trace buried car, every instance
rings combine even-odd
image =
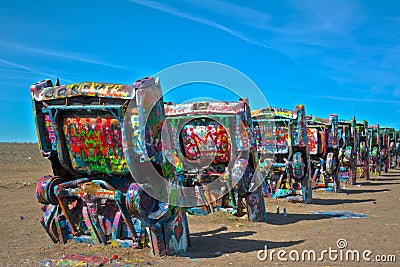
[[[379,124],[375,124],[368,127],[369,134],[370,138],[370,161],[369,165],[370,171],[371,172],[377,175],[381,175],[381,157],[382,151],[381,153],[382,145],[382,138]]]
[[[185,255],[189,244],[189,231],[185,209],[158,201],[145,192],[142,185],[137,183],[131,174],[123,144],[124,128],[124,116],[129,103],[142,108],[147,96],[161,92],[160,84],[152,76],[137,81],[132,85],[87,82],[60,86],[57,80],[55,85],[48,79],[32,85],[31,91],[40,149],[43,156],[50,160],[54,175],[40,178],[36,190],[37,198],[42,205],[43,215],[41,223],[54,242],[65,242],[70,239],[79,242],[94,244],[109,244],[126,247],[142,247],[149,244],[154,254]],[[154,146],[146,150],[146,154],[156,155],[161,153],[160,147]],[[163,110],[163,98],[152,100],[162,109],[150,111],[153,113]],[[149,138],[150,132],[143,132],[144,139]],[[163,121],[164,113],[158,113],[159,119]],[[141,143],[142,148],[146,145]]]
[[[357,178],[365,178],[365,179],[369,180],[369,168],[370,154],[369,141],[368,122],[364,119],[362,123],[358,123],[356,124],[357,134]]]
[[[230,210],[233,214],[242,215],[244,205],[246,207],[248,220],[255,222],[266,221],[266,215],[260,180],[257,175],[257,156],[253,142],[253,123],[251,117],[250,108],[247,99],[234,102],[194,102],[179,104],[165,104],[167,117],[166,122],[171,142],[170,156],[180,171],[179,184],[196,190],[196,203],[190,204],[187,210],[193,214],[205,214],[212,213],[216,210]]]
[[[357,156],[357,133],[356,122],[355,117],[349,121],[341,120],[339,122],[339,145],[340,149],[339,153],[340,167],[340,179],[348,181],[352,184],[356,184]]]
[[[313,116],[307,116],[307,129],[309,141],[312,174],[312,180],[315,187],[326,188],[333,188],[333,191],[337,193],[340,191],[339,163],[338,122],[338,116],[335,114],[331,114],[328,119],[324,119]]]
[[[271,136],[265,136],[259,131],[255,131],[258,151],[262,147],[266,147],[269,154],[274,156],[269,159],[271,166],[270,170],[265,179],[264,194],[273,198],[295,196],[301,194],[303,203],[312,203],[312,197],[311,174],[309,148],[309,143],[307,134],[305,110],[304,105],[297,105],[294,111],[278,108],[269,107],[264,109],[256,110],[252,112],[254,122],[256,126],[255,129],[258,129],[257,125],[265,120],[274,124],[274,130]]]

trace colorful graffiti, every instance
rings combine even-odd
[[[275,131],[276,143],[276,153],[284,154],[288,153],[289,146],[290,144],[290,140],[288,132],[288,129],[285,127],[276,127]]]
[[[272,108],[272,110],[275,116],[281,117],[285,117],[290,118],[293,116],[293,111],[285,109],[277,108]]]
[[[155,81],[151,83],[143,83],[143,86],[136,90],[136,99],[137,110],[138,128],[133,128],[134,131],[137,131],[140,136],[140,140],[143,140],[141,151],[143,152],[141,158],[143,162],[150,161],[159,164],[163,164],[163,158],[161,138],[161,131],[165,117],[165,113],[161,87]]]
[[[95,172],[109,174],[125,174],[129,173],[123,153],[122,142],[122,136],[120,124],[118,120],[110,117],[106,118],[99,117],[95,118],[91,118],[67,117],[64,122],[64,130],[66,142],[73,167],[76,171],[83,172]]]
[[[231,147],[230,138],[225,128],[217,123],[211,123],[207,126],[199,125],[185,125],[181,132],[182,140],[183,144],[182,145],[186,157],[191,160],[196,160],[202,157],[210,157],[215,158],[216,161],[223,163],[229,162],[230,158],[230,153]]]
[[[266,153],[272,154],[276,152],[276,138],[274,132],[270,130],[271,126],[267,124],[268,125],[256,125],[253,132],[254,138],[254,145],[257,151],[262,154],[268,154]],[[288,141],[289,143],[289,138]]]
[[[327,128],[327,147],[334,148],[332,149],[337,149],[339,145],[338,128],[338,115],[334,114],[330,114],[332,115],[329,115],[329,124],[330,126],[328,130]]]
[[[318,146],[318,129],[314,128],[309,128],[308,126],[307,131],[309,142],[309,150],[310,154],[315,154],[319,153]]]
[[[197,205],[188,209],[190,214],[207,214],[219,210],[225,210],[237,214],[241,214],[244,207],[242,200],[249,196],[250,181],[241,176],[244,172],[251,173],[246,168],[251,169],[255,167],[251,164],[241,166],[245,169],[238,173],[237,159],[233,166],[229,167],[231,161],[244,151],[255,150],[256,142],[253,138],[253,125],[247,100],[240,100],[236,102],[196,102],[181,104],[165,104],[167,123],[173,144],[169,147],[176,149],[176,155],[166,151],[167,156],[171,162],[175,162],[176,173],[181,172],[179,180],[185,186],[194,188]],[[264,220],[264,209],[259,209],[258,205],[263,205],[260,200],[246,206],[250,221]],[[185,172],[179,171],[181,164],[177,164],[177,155],[186,167]],[[228,190],[231,180],[234,184],[232,190]],[[214,185],[222,183],[222,187],[216,189]],[[203,166],[202,162],[207,162],[208,166]]]
[[[319,118],[312,116],[307,117],[307,128],[309,143],[312,178],[313,184],[313,188],[333,188],[332,191],[338,193],[340,189],[340,181],[338,175],[339,171],[338,164],[338,156],[339,152],[338,143],[338,116],[335,114],[331,114],[328,119]]]
[[[162,246],[152,246],[152,252],[160,254],[185,255],[189,244],[189,234],[185,210],[156,201],[153,197],[144,198],[145,202],[141,202],[135,211],[129,201],[137,203],[140,197],[132,199],[126,192],[130,188],[130,194],[134,197],[138,196],[140,187],[136,187],[132,176],[128,168],[122,143],[124,102],[107,99],[88,101],[92,97],[98,97],[108,93],[107,98],[116,98],[125,99],[124,88],[133,88],[133,86],[103,86],[97,83],[89,85],[53,87],[51,82],[45,81],[45,85],[39,83],[35,85],[32,96],[38,129],[38,136],[41,140],[47,134],[46,142],[54,144],[51,159],[54,173],[62,173],[62,177],[54,176],[45,176],[39,179],[36,190],[37,198],[42,205],[43,215],[41,222],[46,231],[54,242],[66,242],[70,239],[82,243],[111,245],[125,247],[141,248],[148,244],[161,244]],[[135,151],[146,153],[145,161],[154,160],[161,151],[159,132],[164,117],[163,102],[161,97],[159,109],[151,109],[150,104],[154,103],[155,95],[142,94],[136,99],[130,95],[132,101],[138,100],[138,107],[132,117],[135,126],[144,126],[146,133],[139,127]],[[146,78],[134,84],[138,87],[136,93],[151,92],[160,89],[153,78]],[[69,88],[73,92],[66,92],[64,97],[77,96],[73,99],[78,105],[60,105],[58,98],[64,96],[61,88]],[[57,89],[56,95],[47,94],[46,103],[37,95]],[[147,212],[147,203],[152,203],[151,212],[143,216],[143,212]],[[148,123],[143,124],[143,118],[148,116]],[[168,172],[175,172],[170,167]]]
[[[270,108],[273,112],[273,116],[262,116],[265,109],[252,112],[255,125],[258,125],[259,121],[263,122],[265,121],[275,123],[273,134],[273,138],[275,142],[275,159],[271,159],[271,169],[265,178],[265,182],[263,185],[264,194],[272,198],[285,197],[296,194],[300,190],[302,193],[302,199],[304,203],[311,203],[312,197],[310,175],[309,140],[308,140],[305,116],[305,110],[303,105],[297,105],[294,112],[282,109]],[[270,139],[268,134],[262,135],[256,127],[255,136],[257,148],[262,144],[266,144],[267,147],[271,148],[269,143]],[[261,169],[265,161],[260,161],[257,166]],[[265,135],[268,140],[262,140]]]
[[[293,140],[293,145],[301,147],[307,147],[308,145],[308,137],[306,127],[307,123],[306,122],[306,116],[305,109],[304,105],[301,104],[296,106],[294,111],[293,114],[294,123]]]
[[[38,100],[46,100],[64,98],[83,95],[87,96],[102,97],[125,98],[131,98],[134,91],[134,87],[130,85],[114,84],[107,83],[89,82],[85,82],[83,83],[71,84],[64,86],[59,86],[43,88],[41,91],[39,91],[37,96]]]
[[[46,132],[46,142],[50,144],[51,144],[53,149],[56,147],[55,136],[54,130],[53,127],[52,122],[49,115],[45,115],[44,117]]]
[[[192,114],[235,114],[242,110],[244,103],[236,102],[225,103],[219,102],[194,102],[190,103],[170,105],[165,105],[165,111],[168,116],[172,116]]]

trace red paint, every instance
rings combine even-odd
[[[199,136],[193,127],[189,127],[189,131],[182,130],[184,131],[183,141],[183,145],[185,153],[189,158],[195,160],[201,157],[201,152],[212,152],[210,151],[203,151],[205,150],[200,148],[208,145],[206,144],[211,141],[215,145],[216,160],[223,162],[229,161],[230,155],[231,144],[230,143],[228,134],[226,130],[223,126],[219,125],[215,128],[211,125],[210,125],[203,129],[205,130]]]
[[[89,157],[101,154],[104,157],[108,156],[108,151],[112,149],[116,158],[119,159],[120,157],[117,150],[118,146],[122,151],[122,136],[120,128],[117,126],[118,122],[112,122],[113,118],[87,118],[83,119],[79,118],[67,118],[64,126],[65,134],[70,140],[69,144],[73,153],[78,154],[82,154],[82,156]]]

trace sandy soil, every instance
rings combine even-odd
[[[46,234],[39,221],[42,214],[35,195],[36,180],[44,175],[51,174],[50,163],[39,155],[37,144],[2,143],[0,147],[0,227],[2,231],[0,246],[0,266],[37,266],[42,262],[51,259],[53,263],[63,255],[74,254],[96,255],[109,258],[114,254],[118,255],[120,264],[138,265],[183,266],[191,265],[204,266],[273,266],[277,265],[318,266],[399,266],[400,256],[400,228],[399,224],[400,214],[400,171],[392,171],[379,177],[372,176],[371,181],[359,180],[359,186],[345,185],[344,193],[336,194],[320,191],[314,192],[314,203],[309,205],[266,199],[268,223],[249,223],[245,217],[239,218],[222,213],[201,217],[189,217],[192,245],[189,251],[189,257],[168,257],[152,256],[149,249],[138,250],[86,245],[72,243],[62,244],[54,244]],[[374,260],[376,255],[395,255],[398,263],[387,263],[369,262],[346,262],[345,258],[333,261],[325,253],[325,260],[317,262],[295,262],[289,259],[289,252],[296,249],[300,254],[305,250],[315,250],[318,257],[323,249],[338,249],[336,241],[341,238],[347,240],[347,247],[341,250],[345,253],[349,249],[362,251],[367,250],[373,251],[370,258]],[[353,219],[337,219],[311,214],[317,211],[334,211],[347,210],[353,212],[368,214],[371,218]],[[267,245],[269,254],[272,249],[287,251],[288,262],[279,261],[275,252],[273,260],[269,258],[261,262],[257,256]],[[288,215],[274,213],[278,205],[281,211],[286,207]]]

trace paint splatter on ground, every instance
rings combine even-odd
[[[358,218],[368,218],[372,216],[366,214],[356,213],[343,210],[345,211],[333,211],[317,212],[313,212],[313,214],[318,215],[327,216],[325,217],[330,217],[338,219]]]
[[[333,192],[333,188],[331,187],[327,187],[329,188],[321,188],[315,189],[318,191],[320,191]]]
[[[111,258],[106,257],[102,257],[97,255],[73,254],[65,255],[58,259],[49,259],[43,260],[39,262],[39,266],[43,267],[76,266],[74,267],[83,266],[91,266],[98,267],[103,266],[105,267],[110,266],[115,267],[130,266],[134,266],[141,265],[139,266],[151,265],[151,263],[143,260],[139,260],[135,262],[131,260],[123,259],[118,259],[118,256],[115,254],[110,257]]]
[[[48,259],[44,260],[39,263],[39,266],[104,266],[104,264],[109,263],[112,261],[111,259],[93,255],[73,254],[69,254],[61,257],[61,259]]]

